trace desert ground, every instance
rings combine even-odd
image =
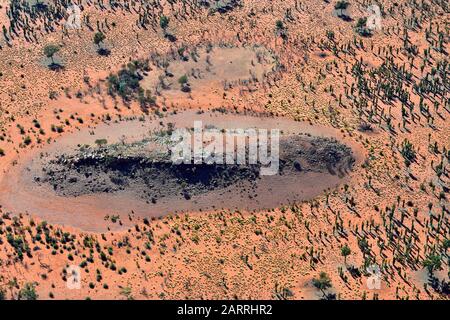
[[[450,134],[449,31],[450,4],[444,0],[408,1],[208,0],[73,0],[0,0],[0,235],[0,299],[332,299],[349,300],[374,299],[449,299],[449,187]],[[192,183],[191,168],[181,173],[187,184],[179,188],[175,182],[179,178],[163,163],[142,166],[142,140],[164,136],[173,126],[190,127],[197,118],[216,128],[281,128],[286,136],[283,145],[288,146],[282,174],[269,178],[255,178],[255,168],[232,168],[223,175],[211,171],[208,180]],[[370,4],[380,8],[379,25],[371,26]],[[135,161],[125,173],[113,166],[118,161]],[[79,21],[73,19],[73,4],[80,8]],[[301,155],[288,153],[295,148],[306,150]],[[76,276],[78,288],[67,287]]]

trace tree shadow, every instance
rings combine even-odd
[[[53,62],[48,65],[48,68],[53,71],[61,71],[65,69],[65,66],[61,64],[54,62]]]
[[[171,42],[176,42],[177,40],[176,36],[170,33],[166,33],[165,36],[165,38],[169,40]]]
[[[337,16],[339,17],[339,18],[346,22],[351,22],[355,20],[349,16],[345,14],[341,14]]]
[[[111,54],[111,50],[110,50],[106,48],[101,48],[97,50],[97,53],[101,56],[109,56]]]

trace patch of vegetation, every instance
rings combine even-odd
[[[210,12],[213,13],[217,12],[221,14],[223,14],[233,10],[238,7],[241,6],[241,0],[201,0],[199,5],[205,6],[203,7],[209,8]]]
[[[411,142],[406,139],[402,142],[400,154],[401,153],[402,155],[404,159],[406,166],[410,166],[412,162],[414,162],[416,158],[416,153],[413,146]]]
[[[108,94],[114,97],[117,95],[121,97],[124,102],[130,102],[134,99],[138,100],[143,111],[147,111],[148,107],[155,106],[156,104],[156,98],[152,96],[150,90],[145,90],[140,86],[140,82],[143,78],[142,73],[149,70],[148,62],[134,61],[125,66],[116,74],[112,74],[107,78]]]
[[[102,47],[103,42],[106,38],[106,36],[105,34],[101,32],[96,32],[93,39],[94,44],[95,44],[98,46],[98,50],[97,51],[99,55],[106,56],[110,54],[110,50],[106,49],[107,48]]]
[[[31,251],[27,243],[23,237],[19,236],[14,236],[14,235],[10,233],[8,234],[7,235],[7,241],[14,249],[17,255],[17,257],[22,261],[25,253],[29,256],[31,256]]]
[[[55,63],[54,59],[54,55],[58,52],[60,51],[60,47],[57,45],[53,44],[49,44],[44,47],[43,51],[46,57],[51,59],[51,63],[49,66],[50,69],[54,69],[58,67],[62,67],[59,64]]]
[[[36,294],[35,286],[37,286],[33,283],[26,283],[24,287],[19,291],[19,295],[18,296],[19,300],[37,300],[38,296],[37,292]]]
[[[344,12],[349,6],[350,5],[348,1],[338,1],[335,5],[334,9],[338,11],[338,17],[339,17],[343,19],[349,18],[348,17]]]
[[[332,287],[331,279],[330,278],[327,273],[323,272],[322,271],[319,275],[319,278],[314,278],[312,281],[313,285],[322,292],[324,298],[326,298],[328,296],[326,292],[326,290]]]
[[[372,36],[372,32],[367,26],[367,18],[365,17],[358,19],[357,23],[355,27],[355,31],[361,36],[365,37],[369,37]]]
[[[429,274],[433,274],[436,271],[441,269],[442,267],[442,259],[440,255],[433,254],[428,256],[426,256],[428,257],[424,260],[423,265],[428,270]]]
[[[104,146],[108,143],[107,140],[108,139],[97,139],[96,141],[95,139],[95,144],[100,147]]]

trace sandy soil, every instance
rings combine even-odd
[[[247,86],[246,91],[255,90],[254,84],[261,82],[266,78],[268,74],[276,70],[276,66],[275,59],[265,47],[256,47],[251,48],[241,47],[216,47],[212,46],[208,48],[195,48],[195,50],[183,50],[182,54],[177,56],[171,60],[166,57],[154,58],[158,64],[152,66],[150,74],[143,79],[142,83],[143,89],[148,89],[156,94],[161,95],[169,99],[181,98],[183,95],[181,90],[183,86],[178,82],[182,76],[186,76],[187,84],[189,91],[209,93],[218,93],[223,89],[227,90],[236,86]]]
[[[286,135],[299,134],[307,134],[317,137],[336,138],[354,147],[356,166],[360,166],[363,160],[362,147],[343,138],[339,131],[323,127],[310,125],[285,119],[237,115],[225,115],[218,112],[200,114],[194,110],[166,117],[161,121],[151,121],[125,120],[120,122],[79,131],[62,137],[43,149],[32,151],[22,157],[15,167],[4,176],[0,185],[0,201],[6,210],[27,213],[38,212],[39,217],[51,223],[73,226],[86,231],[105,231],[108,226],[103,224],[106,216],[133,214],[140,217],[159,217],[171,213],[220,209],[233,209],[254,210],[269,209],[310,199],[325,190],[347,182],[347,178],[325,172],[306,172],[263,177],[254,185],[249,181],[238,187],[233,185],[207,194],[194,196],[188,201],[181,196],[158,200],[155,205],[145,200],[131,190],[111,194],[105,193],[80,195],[75,197],[58,195],[49,184],[36,183],[35,179],[42,176],[42,165],[46,166],[41,157],[52,159],[58,155],[73,151],[77,146],[84,145],[94,146],[97,139],[105,139],[111,144],[123,141],[132,142],[164,128],[171,122],[176,128],[192,128],[194,121],[201,121],[205,127],[214,126],[220,129],[242,128],[279,129]],[[122,228],[130,227],[126,223]]]
[[[120,219],[114,223],[110,217],[95,224],[83,218],[92,214],[90,208],[57,202],[54,211],[76,212],[80,229],[71,227],[73,220],[52,224],[43,222],[41,212],[9,212],[16,203],[2,188],[0,206],[0,293],[16,300],[26,284],[33,284],[39,299],[171,299],[175,298],[204,299],[242,298],[277,299],[318,299],[324,296],[312,283],[323,271],[330,277],[331,287],[327,290],[339,299],[448,299],[448,235],[449,159],[447,153],[450,148],[448,69],[448,51],[447,2],[411,5],[408,1],[377,1],[383,8],[382,29],[364,38],[356,30],[357,19],[368,16],[365,4],[352,3],[349,11],[352,21],[336,17],[334,2],[242,0],[242,6],[223,14],[184,6],[179,0],[172,6],[162,0],[162,6],[149,9],[145,24],[141,1],[135,1],[132,8],[101,8],[88,3],[82,14],[91,16],[81,30],[63,31],[63,21],[50,21],[52,28],[45,29],[42,17],[30,22],[33,29],[23,33],[24,23],[12,34],[5,4],[0,10],[0,24],[6,26],[8,39],[0,35],[0,176],[3,185],[20,180],[19,169],[28,157],[90,128],[107,126],[128,116],[142,117],[141,107],[135,102],[126,104],[107,95],[106,78],[133,60],[172,55],[182,48],[204,48],[208,46],[236,48],[263,47],[277,58],[280,68],[247,90],[246,84],[225,90],[222,85],[214,90],[194,88],[189,95],[174,89],[178,97],[158,96],[149,114],[155,119],[168,112],[190,109],[253,110],[310,124],[309,128],[324,128],[339,132],[345,144],[362,146],[365,161],[350,174],[344,184],[305,201],[271,210],[224,210],[188,213],[147,220],[129,213],[126,203],[105,201],[103,207],[120,208]],[[82,290],[67,290],[64,269],[71,264],[82,266]],[[59,44],[60,50],[54,57],[65,67],[56,72],[47,68],[42,48],[49,44]],[[363,271],[370,262],[381,266],[382,287],[371,291],[365,281],[371,276]],[[103,46],[111,51],[109,56],[99,56],[92,37],[99,30],[107,34]],[[434,256],[441,264],[434,273],[443,284],[432,286],[425,266]],[[406,165],[403,150],[406,140],[412,144],[416,157],[410,165]],[[23,206],[51,206],[48,193],[44,193]],[[169,16],[169,26],[163,31],[159,20],[162,14]],[[241,69],[228,76],[237,80],[248,71]],[[100,233],[82,231],[91,228],[103,231],[105,227],[115,231]],[[164,32],[176,35],[176,42],[169,41]],[[341,256],[344,245],[351,250],[347,257]],[[30,196],[26,191],[16,190],[18,197]],[[371,130],[361,130],[361,124],[370,124]]]

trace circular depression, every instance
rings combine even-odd
[[[128,214],[151,218],[179,212],[213,211],[222,209],[257,210],[269,209],[310,199],[329,189],[347,181],[353,167],[362,160],[362,149],[350,139],[344,137],[338,130],[320,126],[314,126],[284,118],[217,113],[203,113],[186,111],[156,120],[124,120],[109,124],[102,124],[93,129],[85,128],[73,133],[67,133],[51,144],[31,151],[21,157],[17,165],[11,167],[0,182],[0,203],[4,209],[17,213],[29,213],[53,223],[72,226],[87,231],[102,232],[108,227],[118,229],[129,224]],[[214,128],[221,132],[225,129],[277,129],[281,130],[279,174],[266,176],[261,174],[259,166],[219,165],[174,165],[167,160],[148,155],[149,145],[159,140],[169,128],[194,128],[194,121],[201,121],[203,128]],[[107,223],[105,217],[120,216],[123,225]]]

